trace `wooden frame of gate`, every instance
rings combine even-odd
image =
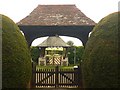
[[[37,66],[34,66],[32,77],[32,88],[82,88],[82,80],[81,71],[79,67],[78,68],[70,69],[61,69],[57,66],[53,69],[37,69],[37,71],[35,67]]]

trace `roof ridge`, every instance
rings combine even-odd
[[[54,47],[58,46],[56,47],[69,47],[69,46],[63,39],[58,36],[49,36],[49,37],[37,46],[42,47],[47,47],[51,46],[52,47],[53,46]]]

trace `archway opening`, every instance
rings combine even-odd
[[[89,32],[88,37],[89,38],[91,36],[92,32]]]
[[[66,42],[64,43],[68,43],[70,41],[74,43],[72,44],[74,45],[70,46],[71,47],[64,50],[67,52],[66,55],[67,59],[68,57],[68,64],[65,65],[74,65],[72,66],[80,64],[82,58],[83,50],[84,52],[84,47],[80,39],[74,37],[64,36],[58,36],[64,41]],[[40,44],[46,40],[49,36],[45,36],[47,37],[41,37],[36,39],[32,42],[31,47],[32,53],[31,51],[33,61],[35,61],[39,66],[40,64],[39,63],[39,59],[41,56],[42,54],[42,59],[45,55],[41,51],[40,53],[41,47],[39,47],[39,43]],[[46,49],[47,50],[49,50],[47,49],[52,50],[56,48],[51,49],[51,47],[49,47],[43,50],[43,47],[42,49],[44,53]],[[46,55],[46,57],[49,57],[49,55]],[[62,52],[64,53],[65,53],[64,51]],[[61,48],[60,46],[59,49]],[[58,51],[54,51],[57,52],[58,52]],[[42,64],[45,65],[47,64]],[[61,52],[63,51],[60,51]],[[37,55],[34,55],[35,54]]]

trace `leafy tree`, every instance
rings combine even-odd
[[[72,47],[68,49],[68,54],[69,64],[74,64],[74,57],[77,57],[75,58],[76,64],[79,64],[81,59],[82,59],[82,56],[84,51],[84,47],[82,46],[72,46]]]
[[[39,47],[31,47],[31,51],[30,49],[31,53],[31,56],[33,61],[37,63],[38,61],[39,55],[40,57],[40,52]]]
[[[82,46],[76,46],[76,63],[79,64],[82,59],[82,58],[84,51],[84,47]]]
[[[68,56],[69,64],[74,64],[74,54],[73,50],[74,52],[74,47],[73,46],[69,48],[68,49]]]
[[[71,46],[75,45],[74,44],[74,42],[72,41],[68,41],[67,44]]]

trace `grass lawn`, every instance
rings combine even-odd
[[[37,69],[55,69],[56,66],[49,66],[51,65],[47,66],[41,66],[37,65],[36,68]],[[74,69],[74,66],[59,66],[60,69]]]

